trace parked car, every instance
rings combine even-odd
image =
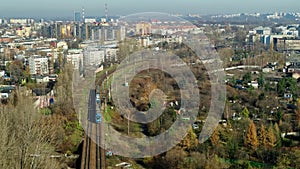
[[[128,168],[132,166],[133,165],[127,162],[123,162],[115,165],[117,167]]]

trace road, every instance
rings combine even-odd
[[[221,69],[211,70],[210,73],[214,73],[224,71],[238,69],[261,69],[261,66],[251,65],[238,65],[240,66],[236,66],[224,68]]]

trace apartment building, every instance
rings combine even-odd
[[[66,56],[68,62],[73,64],[75,70],[76,69],[82,69],[83,65],[83,53],[81,49],[70,49],[68,52],[68,54]]]
[[[49,62],[48,57],[37,56],[33,56],[28,59],[29,63],[30,74],[35,75],[42,75],[49,74]]]
[[[90,46],[88,47],[86,47],[84,51],[84,64],[87,65],[100,65],[103,61],[104,63],[105,57],[105,51],[102,49],[98,47],[94,47]]]

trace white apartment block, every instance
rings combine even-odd
[[[81,52],[77,52],[79,53],[71,53],[67,54],[67,60],[68,62],[73,64],[75,70],[76,69],[82,68],[83,64],[83,53]]]
[[[118,49],[114,48],[106,48],[104,49],[105,53],[105,57],[104,55],[105,59],[105,60],[110,61],[117,61],[118,60],[117,55]]]
[[[29,62],[30,74],[34,75],[39,74],[37,75],[42,75],[49,74],[48,59],[47,57],[35,56],[33,56],[29,58]]]
[[[26,24],[30,24],[34,23],[34,19],[27,19],[15,18],[11,18],[9,21],[10,24],[24,24],[22,25]]]
[[[99,65],[103,62],[105,61],[105,51],[102,49],[94,47],[88,47],[86,48],[85,48],[83,56],[84,56],[84,65]]]

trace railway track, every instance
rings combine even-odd
[[[96,98],[96,92],[99,92],[101,97],[101,102],[105,103],[105,100],[108,95],[108,90],[104,90],[100,88],[96,90],[91,88],[89,92],[88,107],[87,123],[87,127],[85,133],[81,158],[81,163],[80,168],[83,169],[105,169],[106,167],[106,153],[104,149],[99,146],[99,145],[103,145],[105,144],[104,140],[105,136],[105,132],[101,132],[103,127],[103,123],[97,123],[96,120],[96,112],[98,107],[102,113],[103,108],[100,105],[102,104],[97,104],[95,100]],[[117,69],[115,68],[108,70],[105,74],[101,76],[97,79],[95,84],[97,85],[101,85],[101,83],[105,81],[105,79],[111,75]],[[103,112],[102,114],[101,112],[103,118],[104,116]]]
[[[95,89],[91,89],[90,92],[89,96],[88,115],[87,119],[88,123],[84,141],[83,146],[81,162],[81,169],[105,169],[105,153],[103,158],[103,150],[99,146],[101,142],[101,126],[98,122],[97,124],[95,119],[96,115],[96,103],[95,99],[96,95]]]

